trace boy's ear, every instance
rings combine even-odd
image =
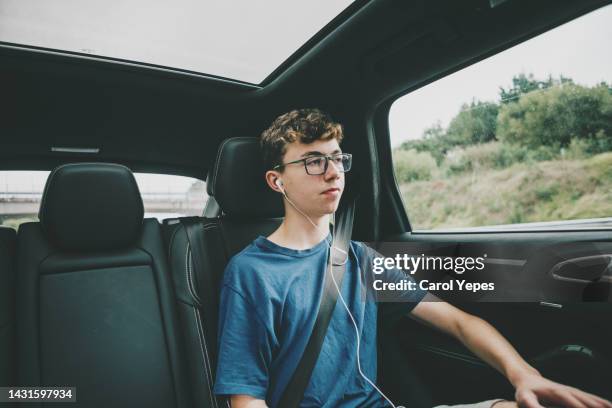
[[[275,171],[271,170],[270,170],[268,171],[267,171],[265,176],[266,180],[266,182],[270,188],[271,188],[275,191],[282,192],[282,187],[283,185],[282,180],[279,173]]]

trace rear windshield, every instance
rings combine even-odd
[[[145,217],[154,217],[161,221],[162,219],[202,214],[207,198],[205,181],[187,177],[161,174],[134,173],[143,199],[145,210]],[[17,229],[22,222],[38,221],[38,213],[45,183],[50,172],[46,171],[0,171],[0,225]]]

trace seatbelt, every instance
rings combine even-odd
[[[318,357],[337,301],[338,293],[330,274],[333,273],[339,288],[342,288],[342,282],[349,253],[349,245],[352,232],[354,215],[354,200],[350,200],[340,211],[336,219],[335,234],[332,245],[340,250],[334,250],[335,255],[332,261],[331,272],[327,262],[323,293],[317,317],[310,337],[303,354],[293,374],[278,403],[279,408],[298,408],[308,384]]]

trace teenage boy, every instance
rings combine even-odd
[[[344,187],[344,175],[351,167],[351,156],[340,151],[344,130],[327,115],[316,109],[300,109],[279,116],[261,136],[261,145],[266,167],[265,179],[269,187],[283,195],[285,214],[282,224],[268,237],[259,236],[246,248],[231,259],[224,273],[220,306],[219,335],[219,356],[214,393],[230,395],[232,408],[277,407],[278,402],[304,351],[317,315],[331,242],[330,217],[337,209]],[[372,281],[372,256],[376,253],[362,243],[351,241],[341,290],[316,364],[301,403],[302,407],[387,407],[392,405],[376,386],[376,324],[377,310],[390,318],[405,315],[438,328],[460,340],[466,347],[506,376],[516,389],[515,399],[521,407],[540,408],[544,402],[574,408],[597,407],[612,408],[611,403],[593,395],[545,379],[519,355],[515,349],[488,323],[418,289],[401,292],[393,303],[363,301],[362,292]],[[514,401],[493,400],[465,406],[486,408],[518,407]],[[375,278],[393,282],[411,278],[396,268]]]

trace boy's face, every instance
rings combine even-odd
[[[290,200],[302,211],[311,216],[319,217],[336,211],[343,191],[345,182],[344,173],[339,171],[331,161],[329,160],[326,173],[318,175],[308,175],[303,162],[286,165],[280,176],[283,182],[283,186]],[[304,144],[296,141],[288,145],[282,162],[286,163],[316,155],[330,155],[342,152],[336,138],[325,141],[317,140],[309,144]]]

